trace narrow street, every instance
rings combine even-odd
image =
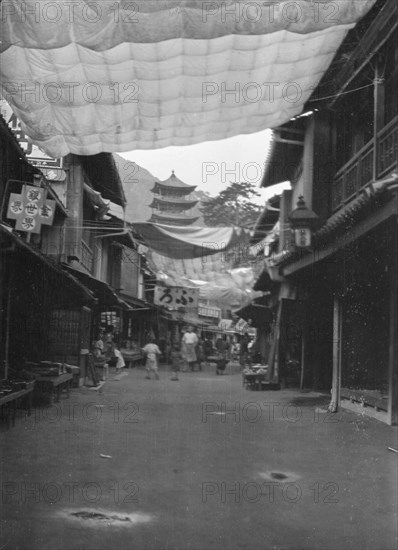
[[[164,366],[160,371],[161,381],[146,380],[144,368],[130,369],[117,380],[110,379],[97,391],[85,387],[73,390],[69,398],[47,408],[34,408],[30,417],[18,416],[15,426],[8,430],[1,426],[2,506],[0,529],[2,549],[23,550],[133,550],[303,549],[386,550],[396,548],[397,472],[397,455],[387,449],[397,444],[397,430],[370,418],[346,412],[329,415],[324,409],[329,397],[318,393],[301,393],[293,389],[263,392],[249,391],[243,388],[239,372],[216,376],[213,369],[192,373],[181,373],[179,382],[170,381],[171,374]]]

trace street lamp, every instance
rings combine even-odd
[[[318,217],[312,210],[307,207],[302,195],[300,195],[297,202],[297,207],[290,213],[289,218],[295,238],[295,245],[300,248],[307,248],[311,246],[312,236],[312,232],[315,224],[318,219]]]

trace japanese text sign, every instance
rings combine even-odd
[[[15,230],[22,231],[33,233],[40,233],[42,225],[52,225],[55,211],[55,201],[46,199],[47,192],[44,188],[28,185],[23,185],[21,194],[11,193],[8,206],[7,214],[7,218],[16,220]]]
[[[155,286],[154,303],[157,305],[164,305],[171,308],[180,307],[186,307],[193,308],[198,307],[199,289],[195,288],[169,287],[161,286]]]

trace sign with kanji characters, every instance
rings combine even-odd
[[[12,110],[10,105],[4,100],[0,100],[0,113],[13,133],[30,162],[34,165],[40,168],[62,168],[63,160],[62,158],[55,159],[46,154],[37,146],[30,142],[24,132],[20,121]]]
[[[156,285],[155,289],[154,298],[154,303],[157,305],[164,305],[170,308],[183,307],[194,308],[198,307],[199,293],[199,289],[197,288],[169,287]]]
[[[220,308],[216,307],[211,307],[203,305],[199,305],[198,314],[201,316],[217,318],[220,318],[221,312]]]
[[[54,217],[55,209],[56,204],[54,200],[47,200],[47,190],[40,187],[25,184],[22,188],[21,194],[11,193],[8,205],[7,218],[16,220],[15,230],[33,233],[40,233],[42,225],[52,225]]]
[[[297,247],[303,248],[307,248],[311,246],[311,229],[309,228],[300,228],[294,230],[295,239],[295,243]]]

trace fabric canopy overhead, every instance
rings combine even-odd
[[[149,248],[147,255],[148,262],[151,268],[156,274],[157,279],[162,285],[177,287],[199,287],[199,297],[204,300],[209,300],[221,307],[231,307],[237,309],[247,304],[255,297],[263,293],[253,291],[254,275],[251,267],[247,267],[248,261],[250,232],[246,230],[236,230],[230,227],[189,227],[165,226],[149,223],[138,223],[133,225],[134,229],[141,237]]]
[[[135,231],[143,240],[146,246],[166,257],[177,259],[203,258],[231,248],[238,245],[242,247],[248,244],[250,236],[249,230],[242,230],[230,227],[206,227],[184,226],[172,226],[147,222],[141,223],[134,223],[133,227]]]
[[[310,0],[280,0],[276,3],[226,0],[212,2],[163,0],[159,1],[137,0],[131,3],[120,0],[85,1],[8,0],[2,3],[0,74],[3,94],[22,123],[22,129],[33,142],[54,158],[71,153],[85,155],[185,145],[250,133],[278,126],[298,115],[327,68],[347,32],[372,6],[376,0],[335,0],[331,2],[314,2]]]
[[[235,262],[235,255],[227,256],[222,252],[209,256],[204,256],[200,258],[182,259],[170,258],[154,252],[150,252],[148,258],[149,264],[155,273],[159,282],[167,286],[180,287],[199,287],[199,297],[204,300],[209,300],[220,307],[230,307],[234,310],[245,306],[258,296],[262,296],[262,292],[253,291],[254,275],[251,267],[230,268]]]

